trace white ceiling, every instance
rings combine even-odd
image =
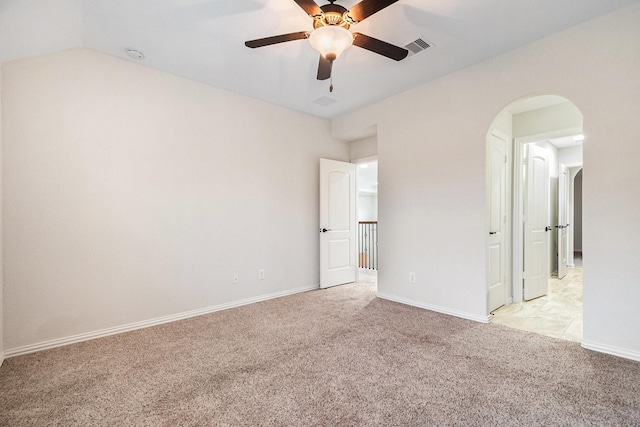
[[[555,146],[556,148],[561,149],[574,147],[583,146],[583,135],[572,135],[570,136],[562,137],[546,140],[551,144]]]
[[[540,38],[640,0],[401,0],[355,26],[354,30],[402,47],[419,37],[433,44],[433,48],[398,63],[354,46],[336,60],[333,71],[335,91],[330,95],[327,81],[316,81],[318,56],[305,39],[256,49],[245,48],[244,41],[279,34],[312,29],[312,20],[291,0],[1,0],[0,5],[0,62],[76,47],[84,47],[129,60],[124,50],[131,47],[145,53],[143,64],[181,76],[321,117],[331,118],[523,45]],[[338,4],[350,9],[358,0],[338,0]],[[313,100],[328,98],[334,102],[329,105],[320,105]]]

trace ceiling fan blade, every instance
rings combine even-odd
[[[246,46],[250,48],[256,48],[270,45],[285,42],[303,39],[307,38],[309,33],[305,31],[300,32],[285,34],[247,41],[245,43]]]
[[[317,79],[320,80],[325,80],[330,78],[331,76],[332,66],[332,62],[328,61],[323,55],[320,55],[320,58],[318,68]]]
[[[355,32],[357,33],[353,33],[354,37],[353,45],[366,49],[394,60],[399,61],[407,57],[408,53],[408,50],[388,43],[363,34]]]
[[[324,14],[320,8],[314,0],[294,0],[309,16],[313,18],[313,17],[318,16]]]
[[[349,10],[347,14],[350,19],[355,23],[361,22],[368,17],[374,14],[392,4],[397,2],[399,0],[363,0],[354,6]]]

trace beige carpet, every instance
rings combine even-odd
[[[6,360],[0,371],[0,426],[190,426],[263,425],[301,426],[414,425],[545,425],[593,425],[640,426],[640,363],[584,350],[578,344],[494,325],[481,324],[374,298],[372,286],[350,285],[325,290],[309,292],[227,311]]]

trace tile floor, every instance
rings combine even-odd
[[[492,322],[519,329],[566,340],[580,342],[582,338],[583,323],[582,318],[582,258],[575,258],[575,268],[569,270],[568,274],[560,280],[554,277],[549,280],[549,291],[548,295],[522,303],[516,303],[501,307],[493,312]]]
[[[359,268],[357,277],[358,283],[365,284],[374,288],[377,288],[377,270]]]

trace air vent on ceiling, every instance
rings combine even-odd
[[[143,53],[142,52],[135,49],[126,49],[126,54],[127,52],[128,56],[136,60],[143,60],[145,57]]]
[[[326,107],[338,101],[334,99],[326,96],[322,96],[318,98],[312,101],[312,102]]]
[[[430,43],[421,38],[419,38],[405,46],[406,49],[409,50],[408,58],[413,56],[428,49],[433,47],[433,44]]]

